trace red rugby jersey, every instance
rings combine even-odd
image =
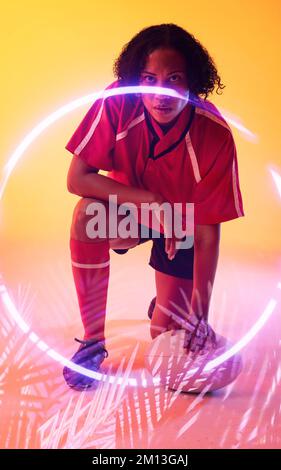
[[[79,156],[90,166],[108,171],[108,176],[124,184],[142,188],[161,194],[168,201],[182,203],[191,202],[195,203],[194,210],[195,224],[215,224],[244,216],[242,197],[240,192],[236,149],[231,129],[213,104],[198,98],[197,105],[188,104],[179,114],[173,127],[165,133],[144,107],[141,96],[130,94],[98,99],[91,107],[67,144],[66,149]],[[106,88],[120,87],[120,82],[115,81]]]

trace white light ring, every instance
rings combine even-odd
[[[85,104],[93,103],[96,99],[125,94],[134,94],[138,93],[155,94],[163,94],[193,102],[189,94],[184,96],[169,88],[141,86],[130,86],[106,90],[88,95],[73,101],[57,110],[42,121],[24,138],[10,157],[5,165],[2,179],[0,183],[0,202],[2,198],[9,178],[18,161],[27,149],[35,140],[39,136],[52,124],[70,112]],[[66,358],[51,348],[33,332],[30,332],[30,328],[22,318],[11,298],[3,282],[0,272],[0,293],[3,303],[23,333],[29,334],[28,338],[41,350],[58,362],[86,376],[100,380],[107,380],[111,383],[116,382],[115,376],[109,376],[92,371],[76,364]],[[276,299],[270,299],[269,303],[257,321],[244,336],[227,351],[205,365],[204,370],[207,371],[219,365],[245,347],[262,328],[273,312],[277,303]],[[227,113],[224,112],[226,119],[235,127],[253,140],[258,139],[255,135],[238,122],[236,118],[226,116]],[[275,171],[271,170],[273,177],[281,196],[281,192],[278,184],[281,178]],[[128,377],[126,381],[129,385],[138,386],[137,379]],[[155,377],[153,380],[154,385],[159,385],[159,378]],[[122,383],[123,379],[121,376],[116,383]],[[277,287],[281,289],[281,283],[279,282]],[[141,383],[146,384],[146,380]]]

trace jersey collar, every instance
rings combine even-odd
[[[172,150],[178,145],[185,136],[189,130],[193,120],[195,112],[195,107],[192,103],[192,105],[186,105],[178,116],[173,126],[165,133],[164,132],[159,124],[154,120],[144,106],[144,112],[147,125],[152,134],[153,139],[152,139],[149,157],[155,159],[159,158]]]

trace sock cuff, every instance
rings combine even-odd
[[[72,265],[77,267],[84,268],[100,268],[109,266],[110,262],[110,257],[109,250],[110,248],[108,240],[91,243],[84,242],[76,239],[70,238],[70,245],[71,257]]]

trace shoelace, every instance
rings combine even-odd
[[[100,343],[100,341],[91,339],[89,340],[81,340],[75,337],[74,340],[86,346],[93,345],[93,344]],[[105,347],[104,347],[101,342],[100,347],[100,348],[104,350],[106,354],[106,359],[108,356],[108,352]]]

